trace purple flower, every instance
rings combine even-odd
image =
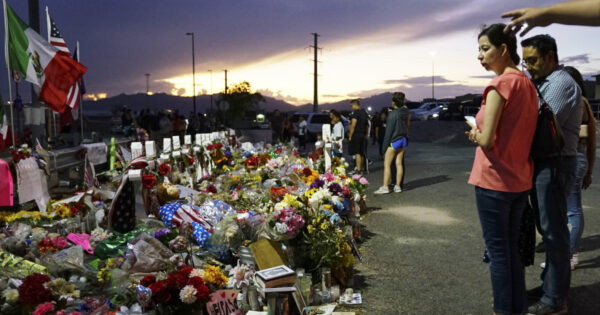
[[[322,179],[318,178],[310,185],[310,189],[315,188],[319,189],[319,188],[323,187],[325,183]]]
[[[337,183],[331,183],[328,187],[329,192],[333,195],[342,196],[343,192],[342,187]]]
[[[169,233],[171,231],[167,228],[166,228],[159,230],[154,233],[154,238],[160,238]]]

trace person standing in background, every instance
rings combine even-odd
[[[581,195],[582,189],[587,189],[590,185],[592,181],[592,174],[594,165],[596,148],[596,122],[589,102],[585,94],[583,86],[583,78],[579,71],[572,67],[568,66],[563,69],[570,74],[582,91],[582,98],[584,103],[584,107],[579,137],[579,143],[577,149],[577,163],[573,187],[567,199],[567,207],[568,223],[571,227],[570,234],[570,239],[571,269],[573,270],[579,262],[578,251],[579,244],[584,228],[584,219]]]
[[[355,168],[354,173],[362,174],[366,161],[366,147],[369,128],[369,117],[365,110],[361,108],[360,102],[357,98],[350,102],[353,111],[351,115],[351,120],[349,130],[349,154],[355,156]]]
[[[303,150],[307,149],[306,148],[306,135],[308,124],[304,115],[300,115],[299,118],[298,126],[298,130],[299,148]]]
[[[410,122],[410,113],[404,102],[405,95],[401,92],[393,93],[392,102],[392,106],[393,110],[388,114],[386,121],[387,126],[383,142],[383,146],[386,148],[385,155],[384,164],[383,185],[373,194],[386,194],[390,192],[388,185],[390,184],[391,166],[394,163],[396,167],[396,181],[392,191],[397,193],[402,192],[401,183],[404,172],[404,150],[408,144],[408,129]]]

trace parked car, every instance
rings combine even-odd
[[[446,110],[445,110],[440,114],[439,119],[442,120],[464,120],[463,105],[463,103],[459,102],[451,102],[446,106]]]
[[[295,128],[295,133],[297,133],[297,124],[300,116],[304,116],[307,122],[307,138],[310,142],[316,139],[316,135],[322,133],[322,126],[325,124],[330,124],[331,120],[328,112],[297,112],[293,114],[291,119],[294,124]],[[342,116],[342,123],[346,132],[348,131],[349,124],[349,120]]]
[[[442,113],[447,108],[448,102],[427,102],[417,108],[410,111],[411,116],[411,120],[423,120],[438,119]]]

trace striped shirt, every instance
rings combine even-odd
[[[576,156],[583,110],[583,104],[581,95],[581,91],[578,85],[570,75],[560,67],[545,78],[534,82],[538,88],[543,98],[548,104],[556,115],[559,124],[563,133],[564,141],[564,146],[561,152],[562,156]],[[539,100],[540,107],[543,100]]]

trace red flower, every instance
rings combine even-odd
[[[207,146],[207,148],[210,152],[211,151],[216,147],[212,144],[211,144]]]
[[[188,155],[188,158],[189,164],[193,164],[195,161],[194,157]]]
[[[303,169],[302,172],[304,176],[311,176],[312,174],[312,170],[309,168],[307,167]]]
[[[190,274],[194,268],[190,266],[185,266],[178,270],[180,271],[176,272],[186,277],[187,278]]]
[[[37,273],[34,273],[23,280],[22,284],[18,287],[19,295],[19,299],[22,303],[31,305],[35,305],[39,304],[43,302],[52,301],[53,299],[51,291],[44,286],[44,283],[48,282],[52,279],[46,275]]]
[[[210,294],[210,290],[204,283],[204,282],[201,277],[191,277],[188,281],[188,285],[191,285],[197,290],[196,297],[202,300],[206,300]]]
[[[246,158],[245,165],[248,167],[257,167],[259,163],[259,161],[258,157],[254,156],[247,159]]]
[[[40,304],[33,313],[33,315],[45,315],[45,314],[54,310],[54,304],[51,302],[45,302],[47,303]]]
[[[174,288],[181,289],[186,285],[187,281],[187,275],[176,272],[177,273],[172,273],[168,275],[167,280],[169,289],[170,288]]]
[[[160,174],[164,176],[170,173],[171,169],[170,165],[169,165],[165,163],[161,163],[159,166],[159,170],[158,170]]]
[[[169,302],[172,299],[171,292],[167,289],[167,285],[166,281],[159,281],[154,283],[149,286],[152,292],[152,297],[157,303],[161,303],[165,304]]]
[[[156,176],[152,174],[146,174],[142,176],[142,181],[143,185],[146,189],[150,189],[156,185],[157,181]]]
[[[222,143],[218,143],[215,145],[216,149],[221,149],[223,147]]]
[[[141,279],[140,284],[146,287],[148,287],[152,284],[156,282],[156,277],[152,275],[148,275]]]
[[[217,193],[217,190],[215,186],[211,184],[209,184],[207,188],[208,192],[213,193]]]

